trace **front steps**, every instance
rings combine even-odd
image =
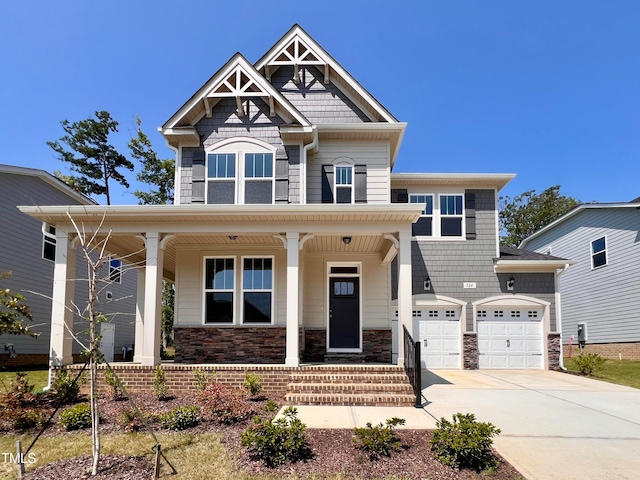
[[[402,367],[387,365],[314,365],[301,367],[299,371],[291,374],[285,398],[286,403],[292,405],[328,405],[351,406],[414,406],[415,398],[412,388]]]

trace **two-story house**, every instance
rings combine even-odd
[[[64,204],[90,208],[97,206],[91,199],[74,191],[58,179],[43,170],[0,164],[0,218],[5,228],[0,229],[0,272],[11,272],[10,276],[0,280],[0,288],[8,288],[23,295],[33,317],[33,321],[25,320],[25,325],[30,325],[33,331],[39,334],[38,338],[5,334],[0,336],[0,366],[15,366],[47,364],[54,352],[50,351],[52,327],[52,301],[54,269],[58,247],[57,238],[58,232],[55,224],[32,218],[16,209],[17,205],[31,205],[37,210],[39,206]],[[135,273],[125,271],[120,260],[111,258],[109,265],[104,265],[103,276],[113,279],[101,285],[97,308],[109,320],[101,324],[102,346],[106,359],[122,359],[123,347],[126,353],[133,345],[134,337],[136,285],[137,281]],[[88,296],[86,263],[79,250],[68,265],[74,266],[68,270],[69,284],[69,315],[75,317],[75,335],[83,338],[88,325],[81,318]],[[77,357],[83,348],[78,342],[72,342],[68,348]]]
[[[163,277],[176,285],[175,333],[176,363],[281,364],[295,368],[303,362],[354,361],[369,363],[400,363],[404,360],[403,327],[423,344],[423,366],[434,368],[557,368],[559,359],[559,320],[555,296],[556,274],[567,262],[554,257],[498,248],[497,192],[514,177],[510,174],[393,174],[406,124],[399,121],[297,24],[254,64],[239,53],[233,56],[159,129],[176,155],[176,204],[153,206],[23,207],[24,212],[56,225],[56,240],[62,252],[72,251],[68,215],[94,226],[105,216],[104,228],[112,232],[109,249],[140,265],[136,335],[136,362],[149,366],[159,364],[160,294]],[[65,299],[65,254],[57,256],[54,296]],[[61,333],[55,361],[68,362],[66,339]]]

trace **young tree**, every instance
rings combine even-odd
[[[141,118],[136,116],[137,136],[131,139],[128,145],[131,151],[132,157],[140,161],[142,166],[142,170],[136,177],[138,181],[148,184],[153,188],[148,192],[137,190],[133,193],[139,200],[139,204],[168,204],[173,203],[175,164],[174,159],[160,159],[153,148],[149,139],[145,133],[141,130]]]
[[[23,296],[7,288],[5,289],[0,289],[0,334],[28,335],[35,338],[38,334],[30,330],[30,327],[23,325],[23,320],[32,320],[31,314]],[[10,272],[0,272],[0,279],[10,276]]]
[[[107,205],[110,205],[110,179],[128,188],[129,184],[119,169],[135,170],[133,163],[115,149],[109,142],[109,135],[117,131],[118,124],[107,111],[97,111],[94,118],[90,118],[72,123],[64,119],[61,124],[66,134],[57,141],[47,143],[59,156],[60,160],[71,164],[70,168],[72,172],[76,172],[80,176],[67,176],[60,174],[56,176],[68,183],[73,188],[82,193],[90,195],[106,195]],[[69,150],[62,146],[60,142],[67,144]]]
[[[500,209],[499,216],[501,235],[501,244],[516,247],[526,238],[582,203],[581,201],[571,197],[560,195],[560,185],[555,185],[538,194],[533,190],[527,191],[512,199],[508,196],[499,198]]]

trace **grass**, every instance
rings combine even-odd
[[[9,388],[11,383],[15,378],[15,372],[26,372],[29,383],[34,384],[34,392],[39,392],[48,384],[48,367],[44,366],[40,366],[38,367],[26,367],[12,368],[4,370],[0,370],[0,389],[4,389],[2,382]]]
[[[602,371],[592,376],[592,378],[608,382],[640,389],[640,361],[624,360],[607,359],[605,363]],[[572,372],[578,372],[573,358],[564,357],[564,364],[567,369]]]

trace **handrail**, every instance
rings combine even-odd
[[[413,388],[416,399],[414,407],[418,408],[422,408],[421,368],[421,347],[420,342],[414,342],[405,325],[403,325],[404,335],[404,365],[405,371]]]

